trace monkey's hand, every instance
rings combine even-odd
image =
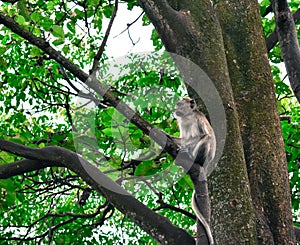
[[[180,149],[181,145],[181,138],[176,137],[172,136],[168,136],[179,146]]]
[[[180,151],[182,142],[181,138],[176,137],[168,135],[168,139],[169,138],[177,145],[176,152],[178,153]]]

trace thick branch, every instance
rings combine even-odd
[[[37,170],[41,168],[37,163],[45,162],[43,166],[63,166],[75,172],[87,183],[94,189],[102,195],[118,209],[162,244],[194,244],[194,239],[185,231],[176,227],[166,218],[154,212],[136,199],[124,189],[109,178],[95,167],[75,153],[63,148],[51,146],[39,149],[32,148],[4,140],[0,140],[0,150],[12,153],[30,160],[23,160],[24,166],[21,162],[4,165],[0,165],[0,178],[6,178],[12,175],[23,173],[27,171]],[[10,173],[5,173],[8,169]],[[20,167],[24,170],[19,170]]]
[[[300,101],[300,53],[297,34],[295,24],[287,2],[286,0],[273,0],[272,4],[274,11],[275,18],[276,24],[276,29],[277,31],[283,58],[289,79],[291,86],[296,97],[299,103]]]
[[[3,2],[12,3],[13,4],[19,1],[20,0],[0,0]]]
[[[0,13],[0,24],[3,24],[14,32],[38,47],[48,54],[52,59],[56,61],[60,64],[97,93],[103,97],[103,99],[113,106],[131,122],[141,129],[144,133],[148,135],[161,146],[171,155],[175,158],[177,151],[177,147],[171,139],[171,138],[159,130],[154,128],[151,124],[143,119],[139,115],[116,96],[95,77],[95,73],[89,76],[77,66],[73,64],[70,60],[66,59],[63,55],[51,47],[49,43],[42,38],[36,36],[31,33],[23,28],[18,24],[11,18]]]
[[[165,46],[166,50],[172,52],[176,53],[178,47],[177,42],[177,38],[172,27],[178,20],[179,14],[168,4],[167,0],[138,0],[139,4],[143,9],[157,30]]]
[[[0,179],[5,179],[10,178],[14,176],[23,174],[29,172],[46,168],[47,167],[60,166],[64,166],[57,163],[56,163],[45,161],[43,162],[34,160],[24,159],[22,160],[8,164],[0,165]]]
[[[131,196],[123,189],[93,166],[73,153],[58,147],[49,147],[41,149],[33,149],[2,140],[0,142],[0,149],[34,160],[58,163],[63,165],[75,172],[96,190],[103,195],[121,211],[156,239],[162,243],[168,242],[174,244],[181,241],[185,244],[193,244],[195,240],[184,231],[175,227],[165,218],[158,215],[146,207]],[[56,61],[100,95],[133,123],[139,127],[145,133],[149,135],[169,153],[175,158],[177,151],[177,146],[172,139],[143,119],[124,103],[119,99],[96,79],[95,72],[89,76],[75,65],[51,47],[47,41],[34,35],[20,26],[11,18],[0,13],[0,24],[3,24],[14,32],[27,40],[41,49]]]
[[[277,30],[275,30],[266,38],[266,42],[267,50],[268,52],[273,49],[275,45],[276,45],[278,41],[278,37]],[[300,19],[300,9],[298,9],[293,15],[294,22],[297,23]]]
[[[268,14],[272,12],[273,8],[272,10],[272,5],[269,5],[266,9],[264,13],[263,12],[262,17],[264,17],[268,15]]]

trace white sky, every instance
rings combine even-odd
[[[109,36],[108,41],[106,45],[106,54],[111,58],[117,58],[122,57],[130,53],[139,53],[144,52],[155,51],[151,39],[150,39],[152,31],[154,28],[152,24],[148,26],[142,26],[142,18],[130,26],[129,30],[132,41],[129,38],[128,32],[126,29],[127,25],[135,21],[142,12],[142,9],[138,7],[134,7],[132,11],[127,10],[127,3],[119,3],[118,11]],[[281,64],[276,64],[283,73],[279,76],[283,79],[286,74],[285,66],[282,62]],[[103,19],[103,32],[105,32],[110,19]],[[284,80],[289,85],[288,77]],[[136,42],[134,46],[131,41]],[[121,31],[123,33],[120,35]],[[122,31],[126,30],[125,32]]]
[[[134,7],[132,11],[127,10],[127,5],[120,2],[117,14],[110,33],[109,38],[107,42],[106,53],[109,57],[117,58],[125,55],[129,53],[134,53],[151,51],[155,50],[150,39],[152,31],[154,27],[152,25],[148,26],[142,26],[142,18],[130,26],[129,30],[132,40],[137,44],[133,45],[129,37],[127,29],[127,25],[135,21],[142,12],[142,8]],[[109,21],[108,19],[105,19],[103,24],[104,28],[103,31],[105,32]],[[120,35],[119,35],[123,30],[127,30]]]

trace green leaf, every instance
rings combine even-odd
[[[63,46],[62,51],[66,54],[68,54],[70,51],[70,46],[68,45],[64,45],[64,48]]]
[[[157,172],[157,168],[153,163],[153,161],[149,160],[150,161],[145,161],[139,164],[136,168],[134,174],[137,176],[147,176],[155,174]]]
[[[30,52],[30,55],[34,57],[39,56],[41,56],[41,51],[38,47],[34,46],[33,46]]]
[[[51,31],[50,30],[53,25],[53,21],[52,19],[44,18],[42,17],[40,21],[39,20],[39,24],[47,31]]]
[[[24,17],[20,15],[16,17],[15,20],[18,24],[23,25],[24,25],[26,21]]]
[[[8,47],[0,46],[0,55],[3,55],[8,49]]]
[[[0,187],[4,188],[4,190],[5,188],[7,192],[13,192],[15,191],[15,187],[14,182],[10,179],[3,179],[5,180],[0,180]]]
[[[51,32],[53,36],[61,38],[64,38],[65,34],[64,36],[64,31],[62,27],[58,25],[53,25],[50,29]]]
[[[111,128],[106,128],[101,131],[106,135],[111,137],[112,136],[112,132]]]
[[[143,134],[142,130],[138,129],[139,130],[135,130],[131,135],[132,137],[136,138],[140,138],[144,135]]]
[[[138,6],[137,1],[135,0],[127,0],[124,2],[127,2],[127,8],[128,10],[132,10],[134,6]]]
[[[123,128],[117,128],[109,127],[102,130],[102,132],[106,135],[110,137],[112,136],[117,137],[119,138],[120,136],[120,130],[124,129],[123,130],[125,129]]]
[[[156,51],[160,50],[163,46],[163,44],[158,34],[155,29],[153,29],[151,37],[151,39],[153,42],[153,46],[154,46]]]
[[[77,18],[84,18],[85,15],[84,12],[80,11],[79,9],[75,9],[74,11],[76,14]]]
[[[33,34],[37,36],[41,36],[41,30],[38,28],[34,28],[33,30]]]
[[[0,151],[0,164],[6,164],[14,161],[14,157],[10,154],[6,152],[2,151],[1,153]]]
[[[9,179],[5,179],[7,180],[0,180],[0,206],[1,206],[5,209],[6,209],[11,206],[14,205],[16,197],[15,190],[15,186],[13,181]]]
[[[68,29],[71,33],[75,33],[76,29],[75,31],[75,24],[71,21],[66,24],[66,25]]]
[[[99,30],[102,30],[102,18],[98,18],[97,22],[95,23],[96,27],[98,27]]]
[[[51,1],[49,1],[46,5],[47,9],[49,10],[53,10],[55,5],[55,3]]]
[[[292,94],[292,92],[289,86],[286,84],[282,82],[277,82],[275,85],[276,89],[276,93],[281,95]]]
[[[25,19],[27,21],[31,20],[30,19],[27,7],[26,6],[26,0],[21,0],[17,2],[17,7],[19,11],[20,15],[22,15]]]
[[[57,39],[52,42],[54,46],[58,46],[62,44],[64,44],[65,40],[64,38],[60,38],[58,39]]]
[[[151,22],[146,14],[145,13],[142,17],[143,26],[148,26],[152,23]]]
[[[188,175],[184,175],[179,181],[179,183],[178,181],[179,186],[183,187],[185,189],[187,188],[192,189],[194,188],[193,184],[189,176]]]
[[[106,18],[110,18],[112,14],[113,10],[113,6],[107,5],[105,7],[104,5],[103,12],[103,13]]]
[[[5,69],[9,66],[8,65],[5,59],[1,57],[0,58],[0,67],[1,69],[0,70]]]
[[[42,17],[38,12],[34,11],[30,16],[31,20],[37,23],[40,21]]]

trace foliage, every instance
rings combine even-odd
[[[299,195],[300,185],[299,179],[300,153],[300,144],[299,146],[300,138],[300,128],[299,124],[300,120],[299,116],[300,108],[299,104],[294,97],[286,75],[284,72],[285,68],[282,62],[281,51],[278,43],[269,53],[269,57],[271,62],[271,66],[278,102],[277,100],[279,112],[282,117],[281,126],[282,124],[282,131],[288,163],[288,168],[290,176],[290,182],[292,202],[292,206],[294,214],[294,220],[298,226],[300,221],[298,216],[300,205]],[[262,20],[265,36],[269,36],[275,29],[275,22],[272,13],[267,14]],[[289,1],[289,5],[293,13],[300,7],[300,1]],[[269,0],[263,0],[261,3],[261,14],[263,15],[266,11],[270,3]],[[297,29],[299,29],[299,21],[296,25]]]
[[[163,190],[155,195],[144,185],[129,180],[135,176],[149,176],[169,167],[173,161],[167,154],[161,153],[154,158],[124,167],[138,153],[141,157],[152,151],[159,151],[158,147],[134,125],[127,122],[123,116],[110,106],[103,104],[90,111],[87,107],[79,108],[83,100],[77,95],[83,85],[76,81],[72,75],[64,70],[39,49],[23,41],[20,37],[1,27],[1,73],[1,109],[3,113],[0,124],[1,130],[1,137],[26,145],[40,148],[49,145],[55,145],[74,150],[101,167],[112,178],[116,180],[146,203],[151,208],[160,207],[158,201],[178,206],[189,202],[191,193],[190,182],[187,178],[182,179],[172,190]],[[88,244],[103,243],[111,244],[117,240],[121,243],[150,244],[152,240],[143,232],[105,202],[105,199],[93,191],[73,173],[61,168],[52,168],[0,181],[1,231],[1,240],[8,239],[5,243],[15,244],[13,237],[21,240],[25,244],[46,243],[51,241],[57,244],[76,243]],[[18,23],[38,36],[47,38],[50,44],[57,47],[69,59],[82,68],[90,67],[96,48],[100,46],[103,34],[102,25],[103,19],[111,17],[113,6],[109,1],[87,1],[79,5],[69,1],[62,2],[56,1],[45,2],[37,1],[26,2],[22,0],[15,5],[1,3],[1,10],[14,18]],[[116,79],[111,76],[106,65],[101,71],[103,79],[120,98],[132,105],[139,114],[159,128],[164,128],[168,134],[176,134],[176,124],[171,115],[175,101],[185,93],[177,72],[167,55],[162,53],[140,58],[130,55],[128,65],[119,65],[120,73]],[[160,213],[168,215],[175,224],[187,229],[194,220],[175,212],[162,209]],[[12,162],[20,159],[5,152],[0,152],[1,164]],[[127,1],[129,10],[136,6],[136,1]],[[97,149],[102,149],[100,156]],[[179,220],[187,220],[183,224]],[[113,219],[108,218],[114,213]],[[82,199],[87,192],[87,198]],[[165,196],[164,192],[171,193]],[[87,125],[91,126],[89,131]],[[102,61],[106,59],[104,55]]]
[[[173,207],[188,210],[192,187],[190,179],[186,176],[167,189],[148,181],[140,176],[152,176],[173,165],[173,160],[135,126],[129,122],[111,106],[103,101],[92,109],[88,106],[83,106],[89,99],[80,97],[80,91],[84,91],[85,95],[90,95],[83,84],[78,81],[55,62],[49,59],[47,54],[1,26],[0,33],[0,111],[0,137],[19,143],[38,148],[50,145],[60,146],[77,152],[95,164],[112,178],[121,184],[149,207],[168,217],[170,221],[192,233],[190,229],[195,220],[169,208]],[[16,237],[23,240],[22,244],[29,244],[53,242],[57,244],[112,244],[116,242],[124,244],[152,244],[153,240],[125,217],[108,204],[104,198],[95,192],[75,174],[63,168],[51,168],[0,181],[0,218],[1,245],[4,239],[8,239],[4,244],[15,244],[11,237]],[[111,17],[114,6],[112,1],[89,0],[80,2],[74,1],[28,1],[22,0],[15,4],[0,2],[0,11],[12,17],[22,26],[37,36],[46,38],[50,44],[60,50],[65,56],[83,69],[88,70],[101,43],[105,32],[103,25],[104,20]],[[177,71],[167,55],[162,52],[146,56],[129,56],[125,65],[117,62],[109,64],[104,53],[101,66],[100,77],[123,101],[130,105],[144,118],[170,135],[178,135],[178,129],[172,116],[173,106],[179,97],[186,95]],[[280,114],[291,116],[291,121],[281,121],[290,172],[294,215],[299,212],[299,190],[300,186],[298,166],[300,161],[299,106],[292,98],[292,93],[287,83],[281,79],[281,71],[276,64],[281,62],[280,48],[276,46],[269,54],[271,61]],[[266,37],[274,30],[274,19],[267,17],[262,20]],[[0,152],[0,165],[21,160],[11,154]],[[154,29],[151,38],[157,51],[162,49],[162,43]],[[124,1],[130,11],[137,5],[136,1]],[[261,1],[262,14],[269,5],[269,1]],[[296,9],[300,6],[298,1],[291,1],[291,6]],[[143,25],[150,25],[148,18],[143,14]],[[146,155],[153,152],[156,156],[146,159]],[[118,68],[117,75],[111,72],[112,67]]]
[[[292,206],[294,214],[294,220],[299,226],[299,219],[298,215],[300,206],[299,194],[300,186],[299,165],[300,167],[300,143],[299,145],[300,140],[299,129],[300,129],[299,122],[300,108],[296,101],[289,99],[285,104],[286,108],[284,113],[289,115],[292,118],[289,120],[282,121],[282,128],[286,151],[288,163],[288,168],[290,176],[290,183],[292,202]]]

